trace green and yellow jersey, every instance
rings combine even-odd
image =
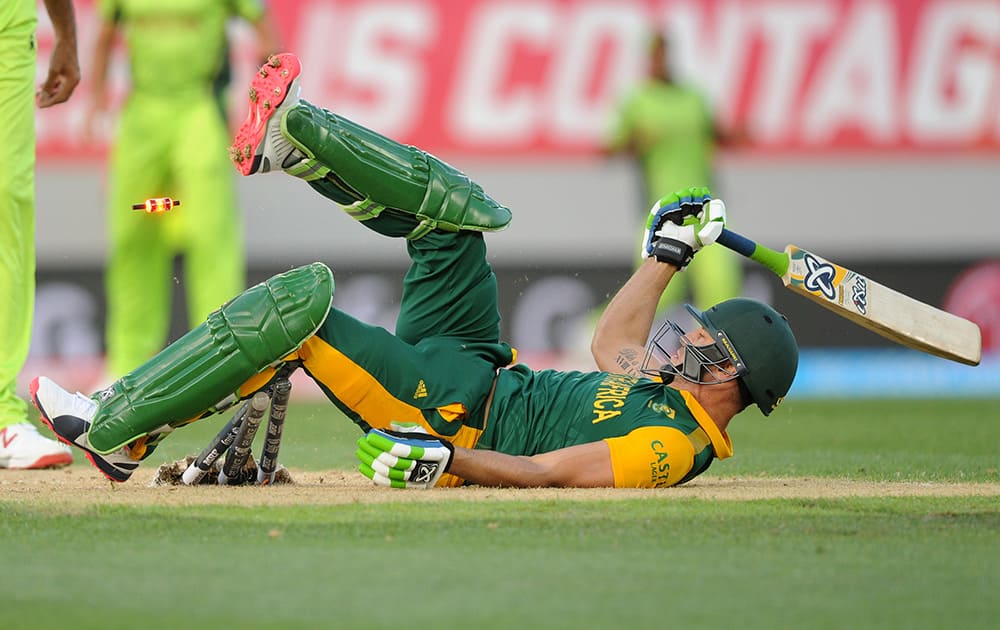
[[[732,454],[732,446],[727,434],[719,429],[696,400],[688,394],[654,381],[620,374],[543,371],[533,371],[521,365],[500,371],[490,416],[477,447],[518,455],[531,455],[603,440],[609,444],[616,487],[665,487],[685,482],[706,470],[714,458],[724,459]]]

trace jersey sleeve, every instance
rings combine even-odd
[[[650,488],[671,486],[681,481],[690,471],[694,462],[694,446],[683,432],[675,428],[659,426],[651,426],[638,428],[624,436],[606,439],[610,449],[615,487]]]

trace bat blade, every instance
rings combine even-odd
[[[978,365],[981,360],[981,331],[975,323],[912,298],[794,245],[788,245],[785,250],[789,260],[788,272],[781,278],[787,288],[824,306],[837,314],[900,344],[968,365]]]
[[[787,288],[884,337],[902,345],[968,365],[979,365],[982,353],[981,331],[975,323],[912,298],[794,245],[788,245],[783,252],[772,250],[725,228],[718,239],[719,243],[767,267],[781,278]]]

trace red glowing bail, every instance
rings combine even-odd
[[[169,197],[163,197],[161,198],[154,198],[148,199],[143,203],[131,205],[133,210],[141,210],[147,213],[152,214],[169,211],[173,208],[181,205],[180,200],[176,200]]]

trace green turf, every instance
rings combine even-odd
[[[924,499],[896,500],[721,502],[682,500],[476,504],[467,502],[251,509],[208,507],[184,509],[114,507],[70,514],[5,507],[1,516],[6,569],[0,578],[4,614],[37,627],[119,627],[162,628],[225,623],[227,627],[295,627],[394,628],[404,625],[474,628],[672,627],[682,623],[721,628],[739,620],[742,627],[877,628],[989,627],[997,612],[994,588],[1000,579],[1000,512],[994,499]]]
[[[714,465],[713,474],[730,474],[818,476],[879,480],[940,481],[1000,481],[1000,400],[991,399],[919,400],[829,401],[789,401],[767,418],[747,412],[735,418],[730,428],[735,450],[734,458]]]
[[[997,497],[734,501],[668,498],[610,501],[462,502],[244,508],[221,506],[178,508],[107,506],[88,509],[13,504],[0,497],[0,617],[3,628],[185,628],[210,625],[264,628],[593,628],[745,627],[750,628],[911,628],[994,627],[1000,611],[994,591],[1000,582],[1000,504]],[[832,476],[854,479],[997,481],[1000,462],[1000,401],[789,402],[768,420],[747,412],[732,424],[736,456],[713,467],[711,475]],[[325,405],[296,405],[291,409],[281,459],[294,468],[350,468],[357,430]],[[222,422],[216,419],[176,432],[152,458],[164,461],[200,450]]]

